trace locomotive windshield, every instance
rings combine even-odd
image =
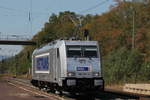
[[[67,57],[84,57],[97,58],[98,57],[97,50],[97,46],[67,46]]]

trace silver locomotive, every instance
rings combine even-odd
[[[76,41],[62,40],[59,40],[52,42],[42,47],[35,50],[34,51],[32,57],[32,79],[31,83],[35,86],[39,87],[40,88],[44,88],[48,90],[54,91],[56,90],[60,91],[77,92],[94,91],[98,90],[99,91],[103,91],[104,89],[104,81],[102,75],[101,59],[99,50],[99,46],[97,41]]]

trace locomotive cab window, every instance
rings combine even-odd
[[[67,57],[84,57],[97,58],[98,56],[98,52],[97,54],[98,49],[97,51],[97,46],[67,46]]]
[[[84,57],[88,57],[97,58],[98,57],[97,48],[96,46],[87,46],[83,47],[83,49]]]
[[[67,57],[81,57],[81,47],[79,46],[67,46]]]

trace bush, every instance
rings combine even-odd
[[[137,51],[139,50],[129,50],[125,48],[120,48],[120,49],[113,51],[112,52],[107,55],[109,56],[104,57],[103,62],[104,77],[106,81],[106,83],[110,84],[111,83],[118,83],[122,82],[120,83],[127,82],[136,82],[138,80],[142,80],[137,78],[141,77],[140,76],[139,74],[141,71],[142,66],[141,68],[141,66],[143,61],[141,55],[140,56],[140,52]]]

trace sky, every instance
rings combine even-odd
[[[43,28],[44,23],[48,21],[49,17],[52,13],[58,14],[59,12],[66,11],[72,11],[77,13],[78,14],[86,15],[87,14],[93,14],[93,15],[97,14],[101,14],[105,12],[109,11],[109,7],[112,5],[115,5],[115,1],[114,3],[113,0],[0,0],[0,38],[4,35],[21,35],[31,37],[41,30],[42,26]],[[0,45],[0,55],[14,55],[19,52],[22,48],[22,46],[16,46]],[[29,11],[31,14],[30,19],[29,17]],[[31,19],[30,21],[28,20]]]

